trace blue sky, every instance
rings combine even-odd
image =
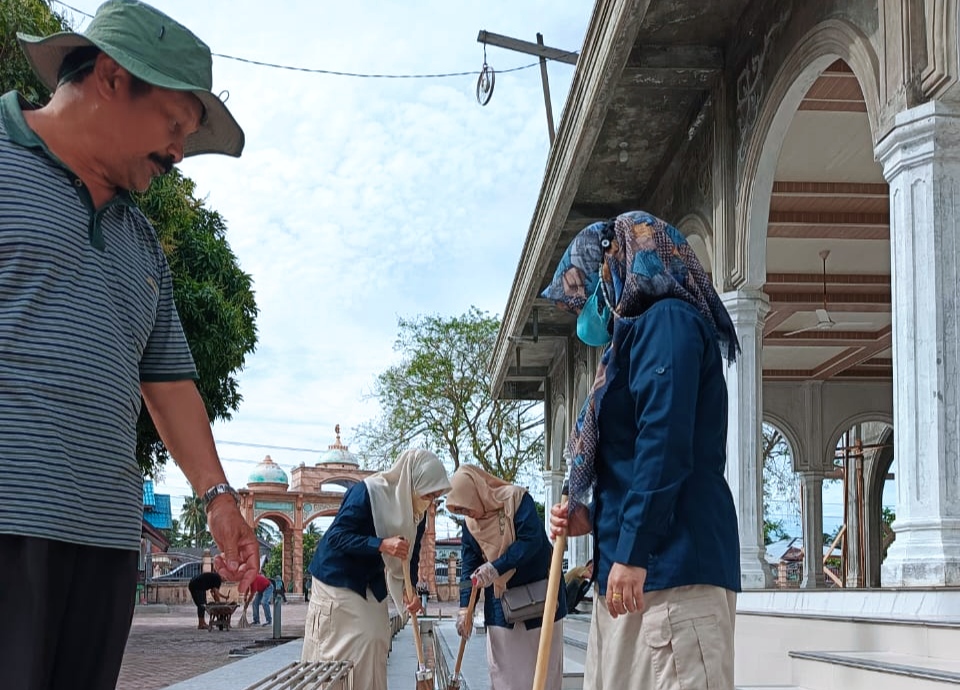
[[[294,66],[355,72],[415,74],[472,71],[470,76],[440,79],[360,79],[278,70],[215,57],[214,91],[229,90],[229,107],[246,132],[246,149],[240,160],[214,155],[187,160],[180,167],[228,223],[228,236],[243,268],[253,276],[259,308],[259,345],[239,378],[244,401],[234,420],[213,426],[230,482],[242,487],[251,468],[268,452],[284,469],[315,461],[317,454],[280,448],[325,449],[333,440],[334,424],[341,424],[344,443],[351,443],[353,428],[377,414],[376,404],[367,398],[376,375],[396,360],[392,349],[398,316],[463,314],[472,304],[496,314],[502,313],[539,190],[549,145],[539,67],[498,75],[492,101],[484,108],[475,101],[476,74],[483,63],[483,47],[475,40],[480,29],[534,41],[539,30],[550,47],[579,51],[594,3],[587,0],[464,3],[443,1],[251,2],[244,0],[152,0],[152,4],[195,31],[216,53]],[[550,63],[549,73],[555,119],[559,121],[573,71],[570,65]],[[487,61],[498,71],[536,62],[532,57],[488,46]],[[175,507],[190,489],[181,472],[171,464],[156,490],[173,494]],[[95,0],[70,0],[69,5],[92,14],[100,3]],[[81,28],[89,19],[65,10]]]

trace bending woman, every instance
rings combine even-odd
[[[534,502],[525,489],[508,483],[473,466],[461,465],[451,479],[452,488],[446,502],[447,510],[465,517],[462,541],[462,570],[479,586],[484,588],[484,619],[488,627],[487,652],[491,686],[500,690],[529,690],[533,683],[542,621],[540,617],[516,624],[507,624],[499,598],[507,588],[531,583],[548,577],[552,551],[543,522],[536,511]],[[557,591],[558,602],[549,660],[547,690],[560,690],[563,670],[563,631],[561,619],[566,615],[565,590],[561,585]],[[461,608],[457,621],[458,634],[468,637],[471,633],[472,621],[466,621],[466,608]],[[461,589],[461,607],[466,607],[471,592]]]
[[[432,501],[449,490],[450,483],[443,465],[436,455],[426,450],[406,450],[389,470],[372,475],[349,489],[331,526],[320,542],[309,568],[313,580],[305,627],[302,661],[328,661],[349,660],[354,663],[354,687],[372,690],[387,690],[386,664],[390,640],[390,632],[386,597],[388,590],[398,610],[416,612],[422,608],[418,597],[408,600],[404,591],[404,569],[409,569],[412,583],[416,584],[420,542],[425,514]]]

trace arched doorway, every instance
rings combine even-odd
[[[334,516],[340,507],[345,490],[374,472],[360,469],[357,459],[341,441],[339,425],[336,426],[336,440],[312,467],[302,463],[291,471],[289,481],[285,471],[268,455],[251,473],[246,487],[238,491],[241,503],[241,511],[249,525],[254,526],[262,519],[268,518],[277,524],[283,536],[283,579],[292,592],[302,593],[304,565],[303,550],[303,533],[314,519]],[[436,526],[436,504],[429,510],[420,552],[419,581],[427,584],[432,594],[436,595],[435,556]]]

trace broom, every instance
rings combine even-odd
[[[547,595],[545,603],[533,685],[533,690],[544,690],[548,674],[548,665],[551,649],[557,603],[557,596],[550,593],[557,593],[562,575],[562,569],[563,556],[566,549],[566,533],[556,535],[548,579]],[[566,497],[565,496],[560,505],[566,505]]]
[[[460,671],[467,641],[467,636],[462,636],[460,642],[459,649],[454,669],[452,676],[448,682],[446,690],[461,690],[460,677]],[[474,584],[472,588],[464,623],[472,626],[473,616],[479,588]]]
[[[418,670],[416,673],[416,690],[434,690],[433,671],[427,668],[425,663],[420,632],[418,621],[416,613],[411,613],[418,663]],[[404,566],[404,573],[405,587],[408,599],[412,601],[416,595],[412,585],[408,568]]]
[[[247,610],[249,605],[249,601],[244,601],[242,612],[238,625],[239,628],[246,628],[250,626],[250,624],[247,618]]]

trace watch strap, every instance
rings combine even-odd
[[[233,498],[239,508],[240,503],[240,499],[236,490],[227,483],[219,483],[209,488],[202,496],[201,500],[205,510],[208,510],[209,506],[213,499],[224,494],[230,494]]]

